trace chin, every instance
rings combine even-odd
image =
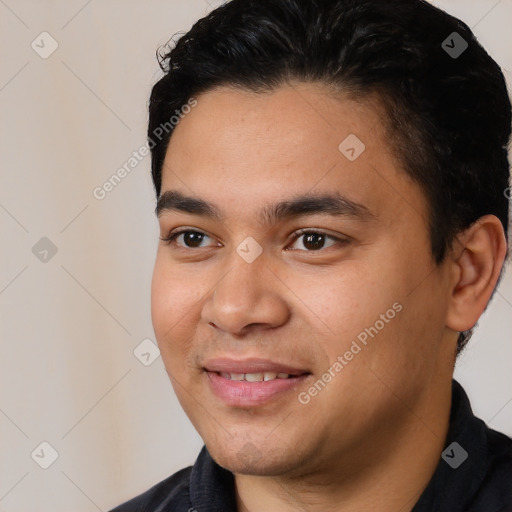
[[[236,474],[262,476],[277,476],[286,474],[298,469],[301,465],[304,458],[290,447],[281,444],[282,452],[275,446],[267,446],[263,447],[249,441],[244,443],[232,443],[228,446],[210,445],[206,444],[209,452],[213,459],[222,467]]]

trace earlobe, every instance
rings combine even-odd
[[[452,256],[453,279],[446,323],[447,327],[460,332],[470,329],[474,326],[485,309],[495,287],[501,271],[507,250],[507,244],[503,228],[499,219],[493,215],[487,215],[482,217],[466,230],[458,235],[453,247]]]

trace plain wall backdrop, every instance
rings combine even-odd
[[[194,462],[202,443],[178,404],[160,358],[153,359],[154,338],[150,315],[150,284],[158,237],[153,188],[150,179],[150,157],[136,158],[145,142],[149,90],[160,74],[154,51],[221,2],[202,0],[0,0],[0,145],[1,163],[0,214],[1,236],[0,293],[0,512],[102,512],[141,492],[181,468]],[[509,269],[471,342],[456,366],[456,378],[465,386],[477,414],[492,427],[512,435],[512,275]],[[512,0],[446,0],[435,3],[466,22],[502,68],[510,84],[512,67]],[[100,200],[93,194],[122,166],[131,171]]]

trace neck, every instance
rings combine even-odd
[[[256,512],[262,510],[325,512],[359,512],[367,510],[378,510],[382,512],[410,512],[432,477],[439,462],[448,431],[451,401],[451,375],[435,376],[439,379],[435,388],[429,388],[421,402],[408,409],[408,414],[399,425],[392,424],[379,430],[377,435],[365,441],[363,446],[356,447],[349,452],[337,453],[316,469],[307,468],[298,476],[283,475],[270,477],[249,475],[235,475],[238,512]]]

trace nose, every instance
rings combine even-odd
[[[218,329],[234,335],[242,335],[255,328],[261,329],[274,328],[286,323],[290,315],[290,309],[286,299],[285,286],[265,262],[264,254],[251,263],[244,261],[239,255],[235,253],[226,272],[213,289],[210,297],[204,304],[202,312],[202,320]]]

